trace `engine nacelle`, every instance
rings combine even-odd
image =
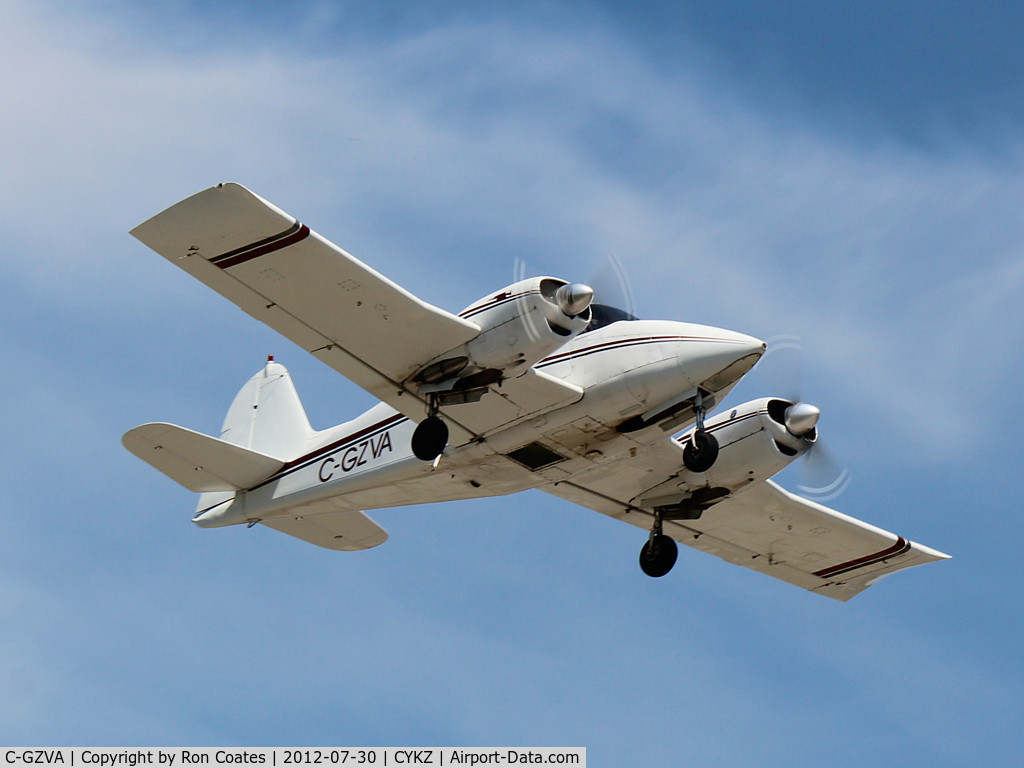
[[[753,482],[767,479],[783,469],[808,450],[818,438],[815,425],[807,426],[807,419],[799,405],[777,398],[765,398],[745,403],[729,411],[706,420],[704,429],[718,441],[719,452],[714,464],[706,472],[698,473],[682,468],[678,476],[645,494],[642,503],[649,508],[661,508],[667,519],[694,519],[715,502]],[[684,448],[691,438],[692,431],[677,439]],[[803,433],[794,434],[794,429]]]
[[[728,488],[733,491],[753,481],[767,479],[781,470],[809,449],[816,439],[817,433],[813,426],[805,434],[795,435],[786,426],[787,411],[795,404],[778,398],[765,398],[746,403],[706,421],[705,429],[718,440],[719,454],[713,466],[705,473],[700,474],[701,484]],[[686,435],[680,440],[685,444],[690,435]],[[698,475],[690,473],[695,481]]]
[[[591,319],[590,301],[594,292],[587,286],[549,277],[538,277],[521,281],[474,303],[460,313],[460,317],[481,325],[481,331],[474,339],[425,366],[414,378],[421,393],[472,392],[502,379],[518,377],[535,363],[548,356],[587,327]]]

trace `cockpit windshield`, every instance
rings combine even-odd
[[[590,307],[592,316],[591,321],[582,333],[585,333],[599,329],[619,321],[634,321],[640,319],[624,310],[604,304],[592,303]]]

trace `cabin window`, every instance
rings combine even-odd
[[[589,324],[582,333],[585,333],[596,330],[620,321],[634,321],[640,319],[626,311],[609,305],[593,303],[590,307],[592,315],[591,320]]]

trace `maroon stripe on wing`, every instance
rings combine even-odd
[[[296,222],[293,226],[283,232],[260,241],[255,242],[212,258],[210,262],[223,269],[227,269],[276,251],[280,250],[303,240],[311,234],[310,230],[306,225]]]
[[[883,561],[889,558],[903,554],[911,549],[911,543],[899,536],[897,542],[887,549],[817,571],[813,575],[823,578],[827,578]]]

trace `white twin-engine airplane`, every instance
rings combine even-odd
[[[594,301],[591,287],[548,277],[529,278],[489,295],[456,315],[427,304],[242,186],[228,183],[200,192],[143,223],[131,234],[382,401],[354,420],[324,431],[312,430],[286,369],[272,359],[238,392],[217,438],[165,423],[144,424],[123,435],[127,449],[200,497],[193,521],[202,528],[258,523],[332,550],[360,550],[383,544],[388,534],[362,510],[507,494],[535,488],[648,530],[639,565],[650,576],[664,576],[677,560],[676,541],[834,599],[846,601],[888,573],[948,556],[790,493],[768,479],[806,452],[817,439],[818,408],[777,398],[754,400],[714,417],[706,416],[765,353],[766,343],[746,335],[691,323],[642,320]]]

